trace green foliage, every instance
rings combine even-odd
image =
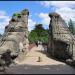
[[[46,30],[42,27],[42,24],[36,24],[34,29],[38,36],[40,37],[44,34],[42,33]]]
[[[75,30],[73,21],[70,19],[69,23],[68,21],[69,29],[73,35],[75,34]]]
[[[37,33],[35,31],[31,31],[28,38],[31,43],[33,43],[37,41],[38,39]]]
[[[14,12],[13,17],[16,16],[18,17],[22,15],[19,13],[15,13]]]
[[[48,30],[43,28],[42,24],[37,24],[34,29],[30,32],[29,37],[29,41],[32,43],[39,41],[44,42],[42,43],[47,43],[48,41]]]

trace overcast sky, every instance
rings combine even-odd
[[[73,19],[71,20],[75,21],[75,1],[0,1],[0,31],[1,35],[4,31],[4,28],[7,24],[8,26],[9,21],[11,18],[12,14],[16,12],[21,12],[24,8],[25,10],[25,8],[29,10],[30,16],[29,14],[28,25],[29,32],[30,31],[34,28],[36,23],[40,23],[43,24],[44,28],[46,28],[47,29],[49,25],[50,19],[48,16],[49,13],[52,12],[56,12],[60,14],[63,19],[67,22],[70,20],[68,19]]]

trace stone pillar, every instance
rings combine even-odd
[[[51,19],[49,27],[49,37],[48,50],[49,53],[54,56],[56,53],[56,55],[66,59],[73,58],[71,59],[75,61],[75,41],[72,39],[75,39],[72,34],[69,30],[66,23],[65,22],[59,14],[55,13],[50,13],[49,16]]]
[[[29,42],[28,39],[28,19],[29,13],[28,9],[24,9],[21,13],[22,13],[22,23],[24,24],[22,24],[24,28],[25,37],[24,40],[23,44],[24,46],[24,50],[27,51],[28,51]]]
[[[56,34],[57,21],[58,23],[57,18],[59,15],[55,13],[50,13],[52,14],[49,14],[50,19],[51,17],[49,28],[49,37],[48,50],[47,50],[53,57],[54,55],[54,47],[55,49],[54,41],[54,37],[56,36],[55,32]]]

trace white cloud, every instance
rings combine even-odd
[[[46,7],[48,7],[52,6],[56,9],[54,11],[61,15],[62,19],[63,18],[67,23],[69,19],[73,19],[71,20],[75,21],[75,9],[71,7],[75,7],[75,1],[41,1],[41,4]]]
[[[46,7],[52,6],[51,5],[51,1],[41,1],[41,5],[45,6]]]
[[[5,15],[6,14],[5,11],[0,10],[0,15]]]
[[[4,31],[5,26],[9,23],[10,17],[6,15],[6,12],[4,11],[0,11],[0,30]]]
[[[31,19],[28,19],[28,30],[31,31],[35,26],[36,22]]]
[[[67,7],[62,7],[64,8],[57,9],[56,12],[60,14],[63,19],[66,20],[67,23],[71,18],[74,22],[75,20],[75,9],[74,9]]]
[[[11,17],[7,16],[5,11],[0,11],[0,33],[3,33],[5,28],[5,26],[9,24],[10,18]],[[36,22],[31,19],[28,19],[28,30],[31,31],[34,27],[36,23]]]
[[[41,19],[41,23],[45,25],[49,25],[50,21],[50,19],[48,15],[48,13],[41,13],[38,15]]]
[[[41,5],[46,6],[44,7],[48,7],[52,6],[60,8],[63,7],[74,7],[75,5],[75,1],[41,1]]]

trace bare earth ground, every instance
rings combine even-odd
[[[36,46],[31,49],[33,50],[29,50],[31,51],[26,55],[25,60],[21,62],[20,60],[20,62],[16,61],[16,62],[18,65],[8,68],[5,73],[2,74],[75,74],[75,69],[70,66],[69,66],[66,64],[62,62],[52,59],[51,58],[46,56],[46,54],[47,54],[45,49],[44,49],[42,45],[39,45],[37,48]],[[39,61],[41,62],[38,62]]]

